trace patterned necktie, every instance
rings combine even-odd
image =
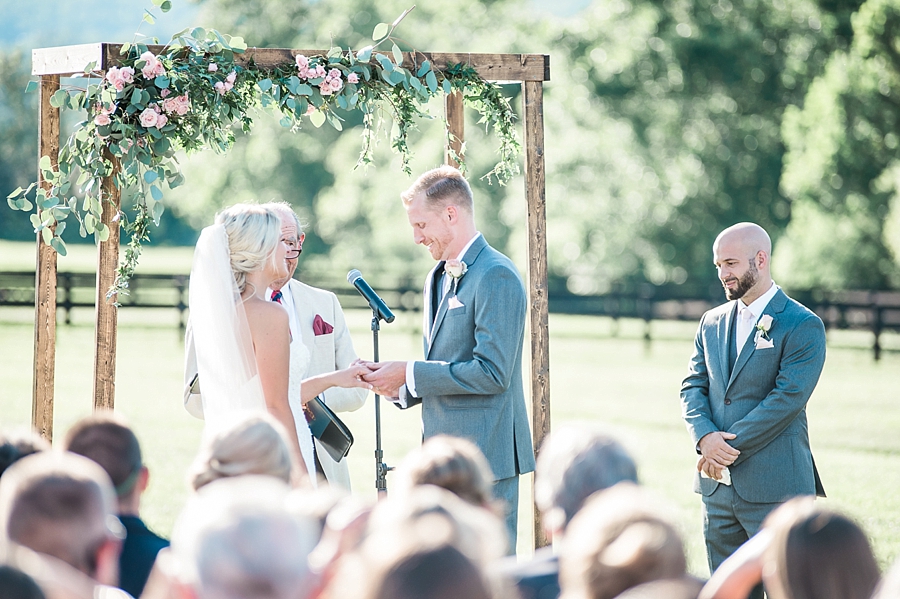
[[[272,292],[270,300],[273,301],[280,303],[281,305],[282,301],[283,294],[280,290],[276,290]]]

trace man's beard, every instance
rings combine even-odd
[[[759,280],[758,271],[752,259],[750,260],[750,265],[748,271],[741,277],[737,280],[737,284],[735,288],[731,289],[724,287],[727,300],[734,300],[742,298]]]

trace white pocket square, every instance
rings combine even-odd
[[[448,305],[448,310],[452,310],[458,308],[464,307],[464,305],[458,300],[457,296],[453,296],[449,298]]]
[[[756,341],[756,346],[755,344],[756,349],[763,349],[774,348],[774,343],[771,339],[767,339],[760,337]]]

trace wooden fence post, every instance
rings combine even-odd
[[[464,109],[463,96],[459,91],[455,91],[451,94],[445,95],[445,117],[447,125],[448,139],[446,140],[445,159],[445,164],[456,167],[460,166],[457,160],[453,158],[454,153],[457,157],[462,158],[462,148],[464,140]]]
[[[121,193],[114,183],[114,178],[120,167],[119,161],[111,155],[106,154],[113,164],[112,172],[103,180],[102,195],[102,213],[101,222],[109,228],[109,237],[105,242],[101,242],[98,248],[98,259],[96,291],[94,376],[94,410],[113,409],[115,400],[116,350],[117,336],[117,309],[114,304],[118,298],[107,299],[106,294],[115,281],[119,257],[120,228],[117,216],[120,209]]]
[[[523,86],[525,121],[525,178],[528,219],[527,254],[529,259],[528,282],[528,302],[531,321],[531,381],[533,441],[537,453],[550,428],[549,345],[548,301],[548,265],[546,235],[546,206],[543,112],[543,83],[539,81],[524,81]],[[550,544],[541,525],[540,514],[535,505],[534,516],[534,542],[536,548]]]
[[[57,253],[53,248],[43,242],[42,233],[37,234],[35,281],[35,313],[33,382],[32,428],[48,441],[52,441],[55,371]],[[58,163],[60,137],[60,110],[50,105],[50,98],[60,87],[60,77],[56,75],[43,75],[40,82],[39,103],[38,159],[48,155],[55,168]],[[50,185],[44,181],[39,168],[38,179],[42,188],[49,189]]]

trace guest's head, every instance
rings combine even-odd
[[[295,472],[295,468],[284,430],[280,423],[266,413],[241,418],[205,437],[200,450],[191,467],[189,477],[195,491],[214,480],[251,474],[272,476],[290,484]]]
[[[262,206],[271,210],[279,217],[281,224],[281,239],[290,249],[287,259],[289,273],[284,277],[273,282],[270,286],[273,290],[280,290],[292,277],[297,267],[299,257],[305,237],[300,220],[290,205],[285,202],[270,202]]]
[[[118,500],[118,514],[139,516],[141,494],[146,490],[149,479],[149,471],[143,463],[140,445],[134,433],[121,416],[111,412],[98,412],[79,421],[68,431],[63,444],[63,450],[87,457],[100,465],[109,476],[114,486]]]
[[[249,597],[272,599],[305,599],[316,584],[308,566],[308,557],[316,542],[316,524],[292,513],[284,506],[291,489],[284,482],[266,476],[244,476],[215,481],[204,487],[191,498],[177,521],[172,538],[171,553],[175,567],[174,575],[182,586],[190,590],[183,595],[200,599],[243,599]]]
[[[714,262],[728,300],[744,299],[744,303],[748,305],[767,291],[772,284],[770,266],[772,243],[766,231],[761,227],[753,223],[746,222],[734,225],[721,232],[717,237],[713,246]]]
[[[273,211],[260,205],[244,204],[237,204],[220,211],[216,217],[216,223],[224,226],[228,239],[231,266],[239,291],[243,293],[247,285],[247,274],[266,271],[268,280],[276,280],[284,277],[287,269],[284,259],[279,259],[278,253],[287,251],[281,241],[281,220]]]
[[[648,498],[645,490],[631,483],[625,482],[591,497],[573,519],[567,529],[560,556],[560,585],[562,599],[611,599],[630,588],[649,581],[684,577],[686,569],[686,560],[680,535],[671,523],[659,513],[665,511]]]
[[[764,523],[764,527],[772,531],[773,538],[763,558],[763,578],[768,594],[774,599],[869,599],[878,584],[880,573],[866,534],[851,520],[840,514],[816,504],[812,498],[804,497],[789,501],[771,514]]]
[[[492,593],[484,574],[476,563],[451,544],[437,547],[419,549],[396,559],[376,573],[365,596],[369,599],[455,599],[459,598],[474,599],[491,599]]]
[[[406,457],[398,470],[398,482],[401,492],[418,485],[433,485],[446,489],[471,504],[486,507],[491,504],[493,475],[485,457],[475,445],[468,440],[444,435],[440,435],[430,438]]]
[[[616,596],[616,599],[697,599],[704,585],[701,580],[689,576],[685,576],[680,578],[655,580],[650,582],[640,584],[627,590]]]
[[[455,258],[477,232],[474,219],[473,198],[471,188],[458,169],[446,165],[431,170],[420,176],[411,187],[401,194],[401,198],[407,211],[408,218],[413,230],[415,243],[426,246],[435,260],[446,260]]]
[[[589,496],[624,481],[638,482],[635,463],[628,453],[618,442],[608,435],[588,427],[573,425],[564,425],[551,433],[540,448],[535,475],[535,502],[540,510],[545,530],[551,536],[561,534]]]
[[[32,431],[23,430],[21,431],[14,431],[0,432],[0,477],[5,472],[8,467],[18,460],[29,455],[42,451],[46,451],[50,449],[50,444],[41,437]]]
[[[116,517],[115,493],[108,476],[96,463],[84,457],[62,452],[42,452],[20,460],[6,471],[0,484],[0,526],[4,531],[3,538],[37,552],[57,558],[102,584],[115,585],[118,581],[118,561],[124,530]]]

